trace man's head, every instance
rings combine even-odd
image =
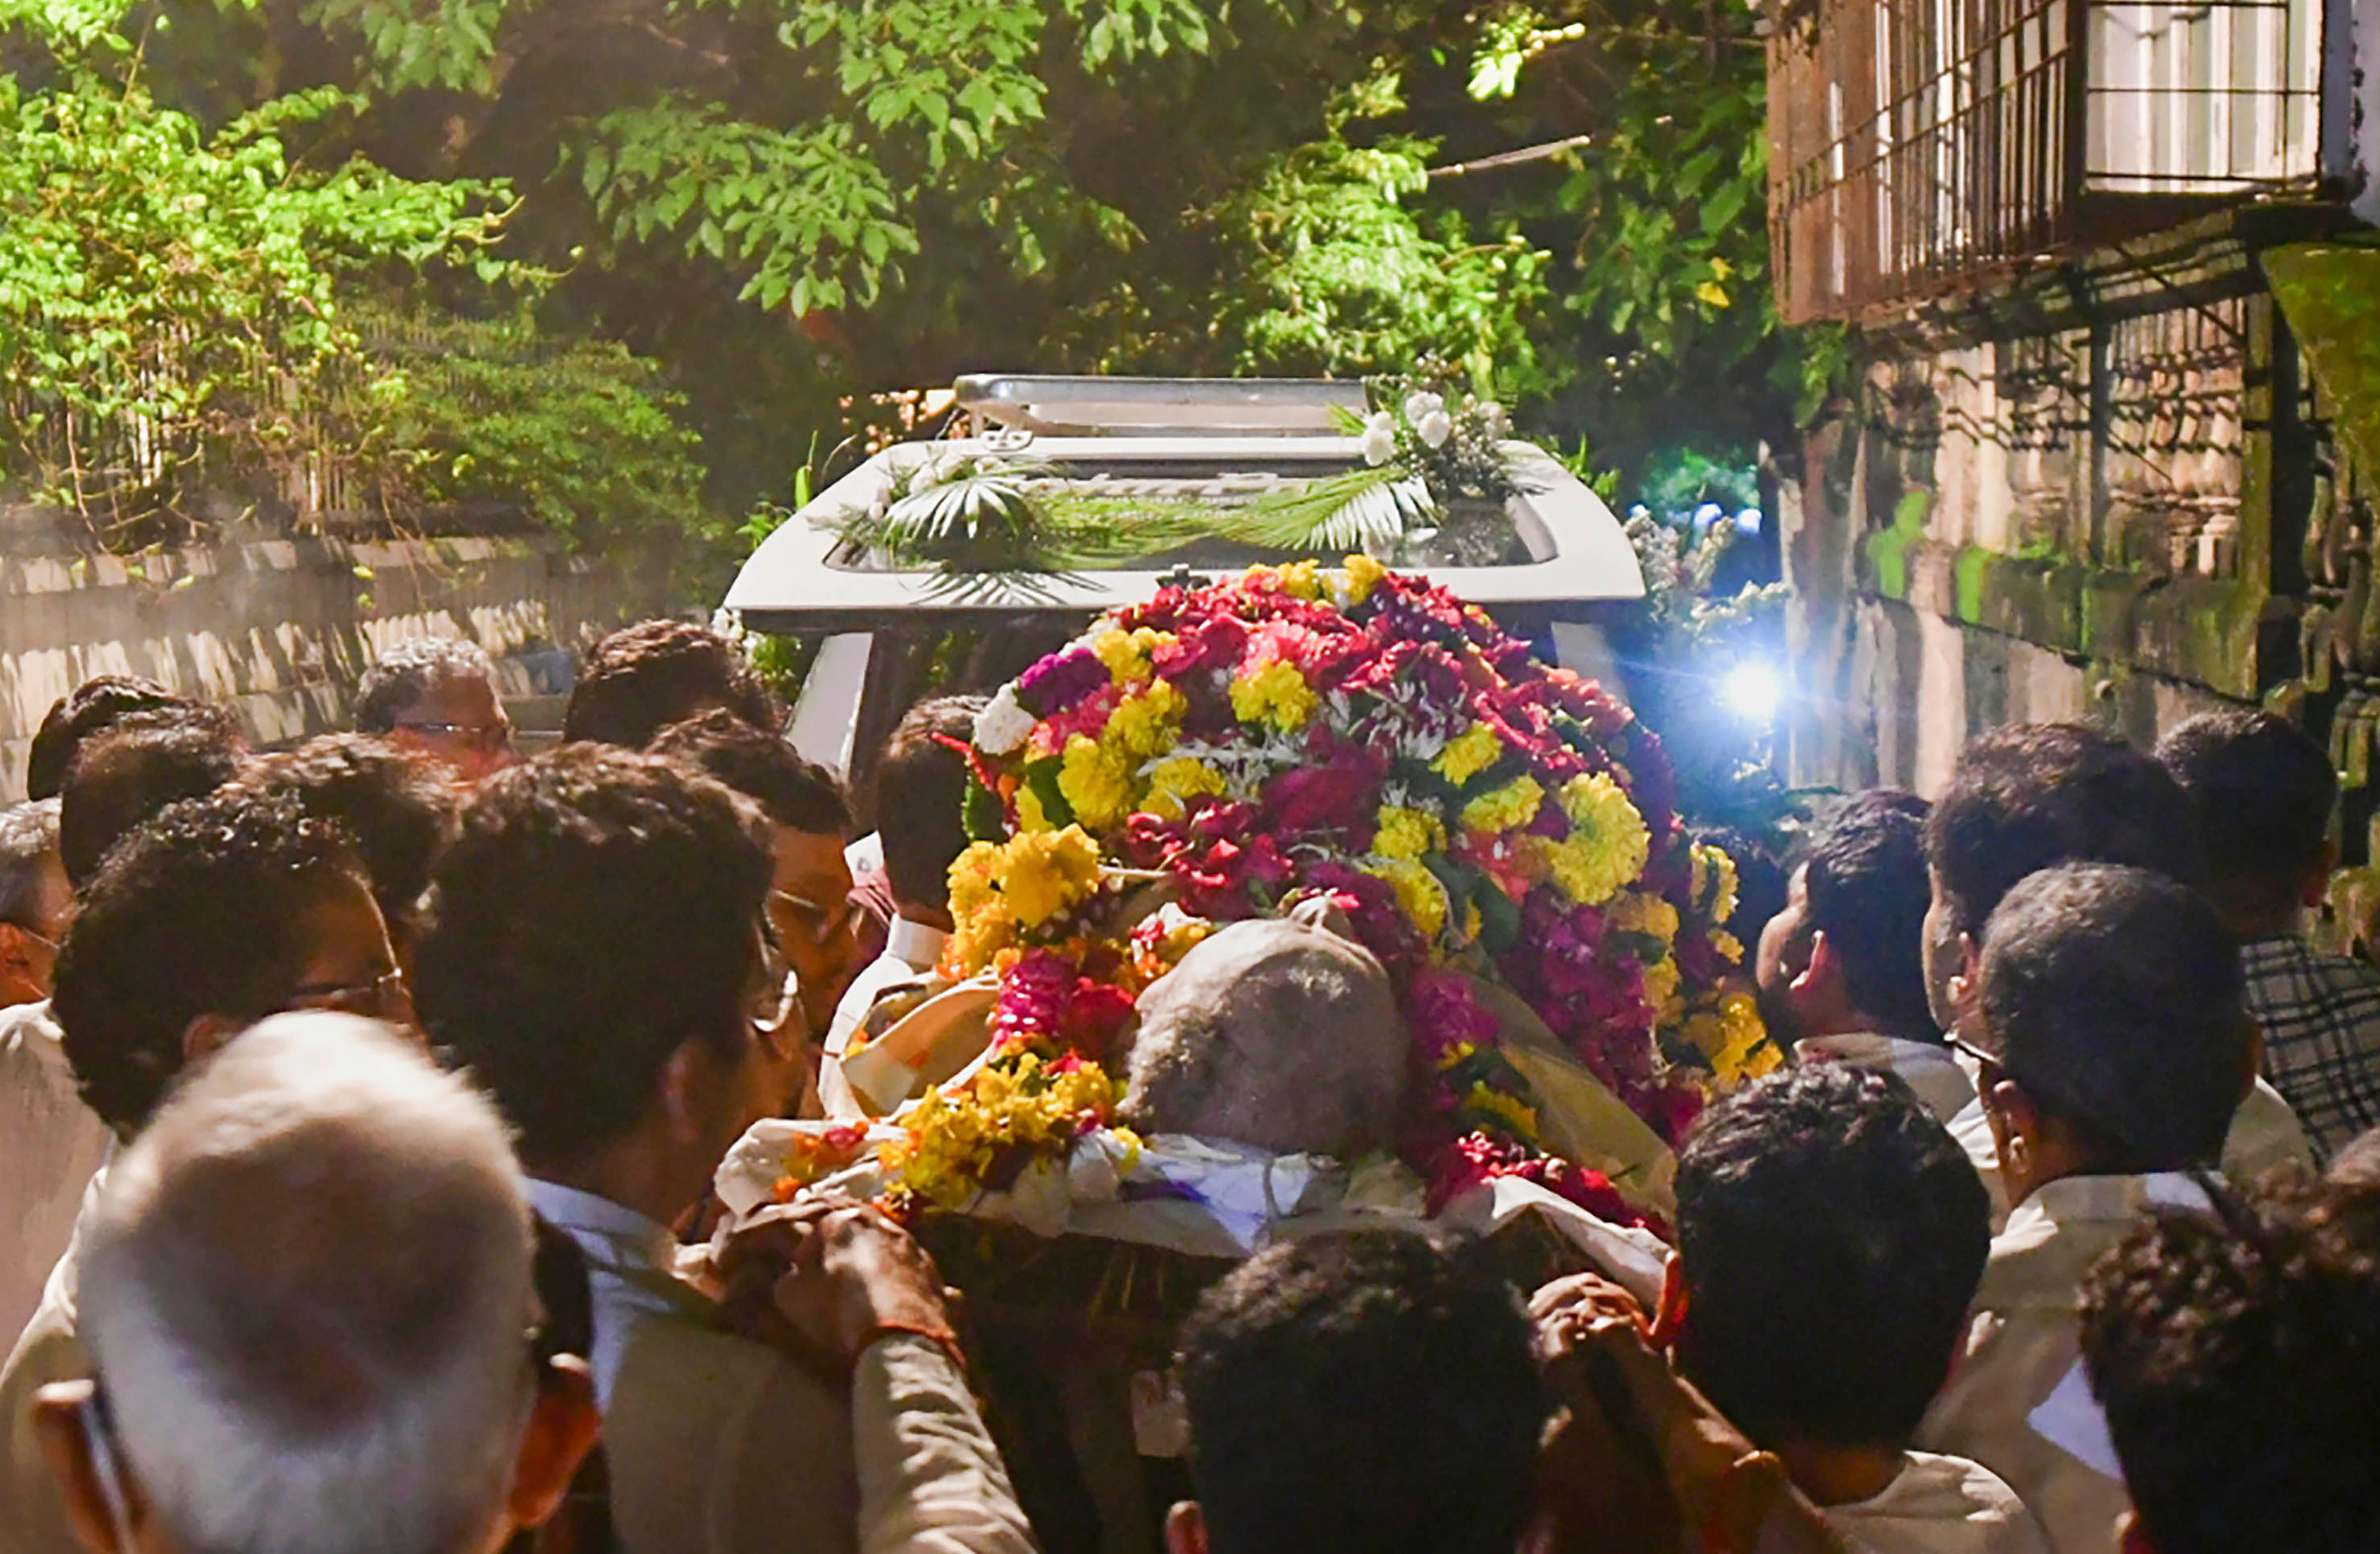
[[[23,803],[0,811],[0,1008],[48,998],[57,953],[73,904],[72,888],[61,865],[57,844],[59,802],[55,798]]]
[[[2015,726],[1982,735],[1967,745],[1948,786],[1926,819],[1925,840],[1934,894],[1925,928],[1929,997],[1937,1025],[1948,1032],[1956,1026],[1962,994],[1969,994],[1983,929],[1998,904],[2020,880],[2059,862],[2099,862],[2147,868],[2191,885],[2199,883],[2203,868],[2186,798],[2162,766],[2106,734],[2073,723]]]
[[[459,799],[443,766],[371,736],[332,734],[260,759],[243,780],[242,786],[293,795],[310,816],[336,823],[351,840],[369,875],[375,901],[401,957],[409,951],[434,864],[458,826]]]
[[[968,845],[964,809],[970,774],[965,756],[943,741],[955,739],[962,747],[970,743],[975,719],[986,703],[978,697],[943,697],[918,703],[905,714],[889,740],[876,771],[875,807],[888,882],[903,917],[946,929],[950,926],[948,882],[949,868]]]
[[[765,907],[771,872],[767,823],[748,801],[678,763],[595,746],[570,746],[528,761],[483,783],[467,808],[461,833],[438,868],[431,925],[416,947],[416,991],[425,1027],[436,1044],[476,1075],[518,1131],[521,1156],[532,1171],[586,1176],[621,1149],[641,1148],[684,1201],[658,1207],[666,1220],[699,1196],[711,1170],[744,1127],[783,1103],[785,1075],[772,1072],[755,1033],[756,1002],[781,989],[784,971],[767,943]]]
[[[485,1100],[383,1028],[346,1015],[281,1015],[245,1034],[169,1102],[113,1168],[84,1234],[79,1321],[94,1378],[44,1392],[36,1415],[76,1524],[92,1548],[118,1547],[104,1476],[115,1476],[141,1550],[258,1554],[486,1554],[553,1511],[596,1427],[585,1369],[535,1365],[528,1342],[538,1322],[528,1214],[503,1123]]]
[[[589,653],[566,706],[563,734],[565,741],[598,743],[642,750],[663,729],[715,708],[723,709],[757,727],[773,732],[783,725],[782,710],[735,643],[707,627],[681,621],[656,618],[619,629],[601,640]]]
[[[1524,1316],[1513,1293],[1499,1280],[1405,1232],[1367,1231],[1318,1234],[1271,1248],[1243,1265],[1208,1292],[1183,1329],[1178,1366],[1189,1420],[1195,1506],[1177,1506],[1167,1532],[1173,1554],[1511,1554],[1527,1515],[1539,1433],[1548,1413]]]
[[[1903,1451],[1946,1376],[1988,1252],[1990,1208],[1985,1189],[1961,1148],[1903,1087],[1887,1074],[1836,1062],[1791,1066],[1731,1095],[1703,1114],[1679,1159],[1672,1305],[1682,1304],[1676,1354],[1680,1372],[1760,1444]]]
[[[759,804],[771,827],[773,868],[768,909],[771,925],[797,980],[807,1031],[822,1037],[845,988],[859,968],[852,877],[844,856],[853,820],[841,787],[831,772],[799,756],[781,735],[756,727],[722,708],[664,730],[649,747],[655,756],[680,760]]]
[[[261,1016],[293,1007],[327,1007],[376,1016],[404,1011],[392,950],[361,865],[344,832],[309,814],[292,795],[232,790],[172,806],[117,849],[85,891],[59,958],[54,1008],[84,1100],[120,1136],[138,1133],[179,1075]]]
[[[247,744],[235,720],[223,709],[204,704],[184,704],[126,715],[82,743],[67,775],[60,810],[60,854],[67,878],[78,891],[86,886],[115,845],[171,803],[205,795],[240,773],[247,759]]]
[[[2252,1075],[2258,1047],[2254,1024],[2245,1010],[2239,955],[2216,912],[2202,896],[2158,874],[2110,865],[2064,865],[2030,877],[2010,891],[1990,919],[1981,963],[1977,1014],[1963,1041],[1985,1062],[1979,1092],[1999,1149],[2012,1203],[2059,1175],[2177,1170],[2214,1164]]]
[[[2272,1188],[2211,1214],[2167,1210],[2141,1227],[2094,1269],[2083,1286],[2080,1339],[2091,1390],[2101,1404],[2134,1509],[2131,1548],[2153,1554],[2228,1554],[2251,1548],[2301,1554],[2362,1554],[2380,1527],[2380,1478],[2367,1465],[2380,1458],[2380,1195],[2369,1187],[2326,1183]]]
[[[2206,862],[2209,888],[2237,933],[2255,938],[2293,927],[2302,908],[2320,902],[2338,855],[2327,831],[2338,795],[2338,777],[2325,750],[2303,733],[2279,717],[2245,709],[2200,714],[2176,726],[2158,743],[2157,758],[2180,784],[2189,800]]]
[[[1754,962],[1761,1010],[1768,1029],[1791,1044],[1809,1037],[1858,1032],[1931,1041],[1940,1035],[1929,1013],[1923,950],[1923,927],[1931,894],[1923,843],[1923,815],[1911,813],[1900,796],[1861,796],[1843,807],[1815,836],[1790,880],[1787,905],[1767,923]]]
[[[513,728],[504,710],[492,661],[476,643],[451,637],[417,637],[395,646],[365,673],[358,685],[354,713],[358,730],[443,762],[467,783],[476,783],[514,762]]]
[[[153,682],[131,675],[103,674],[87,681],[50,708],[30,744],[26,779],[29,797],[36,800],[58,796],[81,743],[125,717],[138,712],[200,705]]]

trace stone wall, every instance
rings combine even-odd
[[[2131,262],[2095,275],[2077,269],[1873,338],[1856,407],[1809,440],[1802,480],[1783,513],[1784,565],[1796,591],[1788,637],[1803,697],[1791,737],[1796,783],[1938,788],[1968,736],[2003,723],[2056,719],[2096,722],[2145,745],[2181,716],[2224,701],[2255,701],[2300,673],[2296,623],[2305,602],[2295,557],[2322,492],[2319,415],[2296,374],[2294,347],[2242,245],[2198,233],[2146,277]]]
[[[565,689],[569,650],[620,622],[693,604],[668,595],[667,568],[579,557],[544,535],[478,536],[365,541],[322,537],[232,539],[127,560],[76,551],[42,511],[0,508],[0,799],[21,796],[27,743],[54,700],[90,675],[111,671],[139,674],[237,707],[260,745],[275,745],[346,726],[357,676],[381,647],[424,634],[470,636],[497,658],[510,695],[528,698]]]

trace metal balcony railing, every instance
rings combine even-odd
[[[1819,0],[1814,10],[1782,18],[1772,38],[1769,78],[1770,216],[1779,307],[1790,321],[1853,317],[1908,303],[2034,257],[2156,229],[2214,204],[2313,184],[2321,172],[2322,0],[2213,0],[2189,5],[2071,0]]]

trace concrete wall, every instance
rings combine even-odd
[[[569,650],[620,622],[687,605],[667,594],[666,568],[577,557],[545,536],[436,538],[411,541],[351,542],[329,538],[250,538],[152,553],[134,561],[75,552],[40,510],[0,509],[0,800],[21,796],[27,744],[48,707],[84,678],[104,672],[133,673],[237,708],[259,744],[278,744],[346,726],[355,680],[382,647],[418,635],[470,636],[497,658],[510,695],[526,698],[564,689]]]

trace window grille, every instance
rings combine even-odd
[[[2193,5],[2075,0],[1817,0],[1813,10],[1782,18],[1770,49],[1771,225],[1780,306],[1790,320],[1856,316],[2076,244],[2116,240],[2172,224],[2211,205],[2311,184],[2320,176],[2321,0],[2209,0]]]

